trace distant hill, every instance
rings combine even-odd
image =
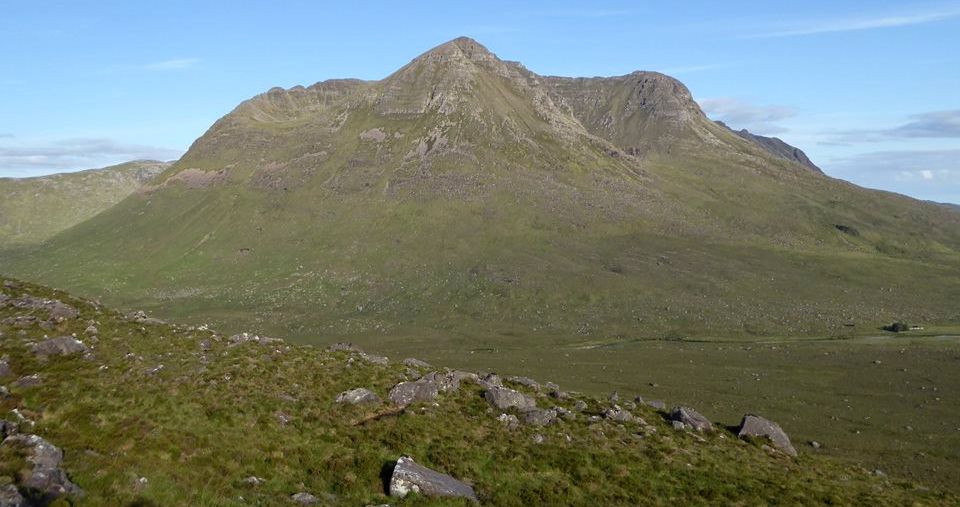
[[[380,81],[334,80],[288,89],[275,88],[246,101],[218,121],[170,169],[114,207],[54,237],[38,248],[6,253],[2,260],[8,273],[104,297],[116,304],[145,306],[167,316],[318,341],[338,336],[369,336],[371,341],[406,336],[430,337],[451,346],[470,348],[479,337],[515,344],[530,340],[572,341],[609,336],[659,338],[741,335],[826,335],[865,332],[900,318],[908,322],[956,322],[960,287],[960,215],[944,208],[892,193],[864,189],[813,170],[795,149],[738,134],[706,117],[683,83],[662,74],[644,71],[611,78],[545,77],[496,56],[475,41],[461,37],[432,49]]]
[[[774,155],[784,159],[799,163],[817,172],[823,171],[811,161],[803,151],[790,145],[778,138],[774,137],[767,137],[751,133],[745,129],[735,131],[731,129],[734,133],[743,138],[756,143],[765,150]],[[722,122],[718,121],[716,123],[728,128],[730,128]]]
[[[89,218],[121,201],[168,167],[168,163],[152,161],[135,161],[105,168],[27,178],[0,178],[0,245],[16,245],[40,243],[57,233]]]

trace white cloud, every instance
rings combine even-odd
[[[923,179],[926,180],[931,180],[934,178],[933,171],[929,170],[921,170],[920,173]]]
[[[103,138],[70,138],[40,144],[11,146],[7,145],[0,145],[0,175],[13,176],[32,176],[67,171],[101,167],[122,162],[141,159],[168,160],[179,158],[183,152],[179,150],[160,147],[125,143]]]
[[[183,58],[179,59],[174,59],[150,63],[142,66],[143,70],[156,71],[170,71],[181,70],[193,67],[199,64],[201,60],[197,58]]]
[[[960,8],[944,9],[886,15],[879,15],[838,19],[830,19],[810,20],[777,30],[747,36],[746,38],[762,38],[798,36],[879,29],[917,25],[931,23],[960,17]]]
[[[756,134],[767,135],[786,132],[788,130],[777,123],[796,115],[796,110],[792,107],[777,105],[759,105],[733,98],[725,97],[723,98],[710,98],[699,100],[701,108],[712,118],[722,121],[734,129],[746,129]]]

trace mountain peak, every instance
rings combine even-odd
[[[428,60],[444,60],[452,58],[462,58],[472,61],[484,61],[495,60],[498,58],[484,46],[475,40],[465,36],[461,36],[430,49],[415,60],[427,59]]]

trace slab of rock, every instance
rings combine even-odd
[[[369,390],[364,388],[355,388],[338,394],[335,400],[336,403],[353,405],[369,403],[379,403],[381,400],[376,394]]]
[[[389,485],[389,496],[403,497],[412,492],[431,498],[442,497],[459,497],[466,498],[478,504],[478,499],[472,487],[448,475],[437,472],[415,463],[413,459],[403,455],[397,462],[394,468]]]
[[[388,394],[388,399],[395,405],[401,407],[405,407],[415,402],[426,402],[434,400],[439,395],[439,389],[436,383],[425,379],[421,379],[413,382],[402,382],[395,385]]]
[[[34,354],[42,356],[65,356],[87,352],[88,348],[84,343],[71,336],[62,336],[42,341],[33,345],[31,348]]]
[[[500,410],[505,410],[514,408],[522,412],[528,411],[536,408],[536,403],[534,399],[524,394],[509,388],[491,386],[484,392],[484,397],[491,405]]]
[[[785,453],[791,456],[797,456],[797,451],[792,445],[788,436],[777,423],[756,415],[748,414],[744,416],[738,431],[738,437],[763,437],[768,438],[775,447]]]
[[[3,446],[12,446],[24,453],[27,462],[33,465],[32,469],[22,477],[21,486],[27,489],[36,491],[41,497],[43,505],[47,505],[57,499],[68,495],[77,496],[83,496],[83,490],[71,482],[62,468],[63,454],[61,450],[38,435],[17,434],[7,437],[3,442]]]
[[[32,310],[42,310],[47,312],[50,319],[59,321],[76,318],[80,312],[73,307],[58,300],[53,299],[49,300],[26,295],[7,303],[16,308]]]
[[[669,416],[671,421],[676,421],[682,423],[685,428],[690,428],[700,432],[708,432],[713,431],[713,426],[711,422],[692,408],[682,407],[675,407],[671,412]]]

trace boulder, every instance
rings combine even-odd
[[[95,336],[99,334],[99,332],[98,328],[94,325],[90,325],[85,329],[84,334],[92,336]]]
[[[358,354],[360,358],[372,364],[383,365],[388,365],[390,360],[386,357],[362,352]]]
[[[519,420],[514,414],[501,413],[497,420],[502,424],[509,430],[516,429],[519,425]]]
[[[369,390],[364,388],[355,388],[341,393],[337,395],[335,402],[341,404],[348,404],[353,405],[369,403],[379,403],[381,400],[376,394]]]
[[[6,420],[0,420],[0,441],[7,437],[18,433],[18,424],[12,421]]]
[[[415,402],[425,402],[434,400],[439,395],[439,389],[436,383],[425,379],[421,379],[413,382],[402,382],[395,385],[390,391],[387,398],[394,404],[400,407],[405,407]]]
[[[41,505],[47,505],[59,498],[66,496],[83,496],[83,490],[71,482],[62,468],[63,454],[61,450],[37,435],[18,434],[7,437],[3,442],[3,446],[13,446],[24,454],[27,462],[33,465],[31,470],[22,476],[21,486],[26,489],[35,491],[39,498]]]
[[[664,401],[660,400],[651,400],[646,402],[647,405],[654,409],[662,411],[666,410],[666,405]]]
[[[552,424],[557,418],[558,412],[553,409],[533,409],[523,413],[523,422],[528,425],[535,426],[546,426]]]
[[[536,403],[534,399],[524,394],[509,388],[491,386],[484,392],[484,397],[491,405],[500,410],[506,410],[512,408],[522,411],[528,411],[536,408]]]
[[[700,432],[709,432],[713,430],[713,426],[711,422],[692,408],[686,407],[675,407],[671,412],[669,416],[671,421],[676,421],[682,423],[685,429],[690,428]]]
[[[797,456],[797,451],[792,445],[788,436],[777,423],[756,415],[748,414],[744,416],[738,431],[738,437],[763,437],[769,439],[774,447],[791,456]]]
[[[395,465],[389,484],[389,496],[403,497],[412,492],[431,498],[444,497],[459,497],[466,498],[478,504],[478,499],[472,487],[448,475],[431,470],[416,463],[410,457],[402,456]]]
[[[602,412],[603,417],[613,421],[625,423],[634,421],[635,418],[633,414],[617,405],[614,405],[606,409]]]
[[[587,403],[582,400],[577,400],[574,404],[574,411],[578,412],[582,412],[586,410],[588,407]]]
[[[8,483],[8,485],[0,487],[0,507],[28,507],[26,501],[14,485]]]
[[[436,384],[441,392],[454,392],[459,390],[461,381],[477,381],[477,375],[467,372],[451,370],[441,372],[430,372],[422,376],[423,381],[432,382]]]
[[[13,372],[9,364],[8,360],[4,357],[5,358],[0,358],[0,378],[5,377],[12,376]]]
[[[87,346],[82,342],[71,336],[62,336],[42,341],[33,345],[32,350],[33,353],[40,356],[65,356],[84,353],[88,350]]]
[[[487,387],[499,387],[503,386],[502,379],[495,373],[490,373],[479,376],[479,382],[482,386]]]
[[[51,320],[59,321],[76,318],[79,314],[78,310],[56,299],[49,300],[25,295],[17,299],[7,302],[14,307],[21,309],[46,311]]]

